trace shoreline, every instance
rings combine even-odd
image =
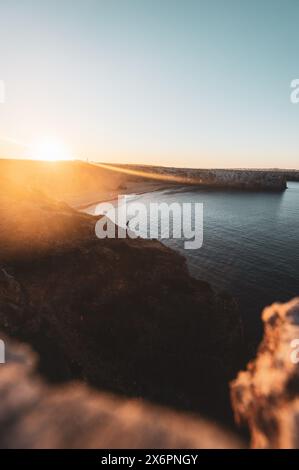
[[[211,184],[191,184],[169,183],[161,184],[163,183],[152,183],[150,182],[134,183],[129,184],[127,188],[122,191],[116,190],[103,194],[103,192],[94,192],[90,195],[87,196],[88,201],[80,202],[72,202],[74,201],[74,197],[65,197],[65,202],[70,205],[74,210],[83,211],[89,207],[104,202],[114,202],[119,196],[130,195],[134,194],[139,196],[148,193],[152,193],[169,189],[173,189],[176,191],[182,191],[186,192],[191,191],[199,191],[206,190],[218,192],[226,192],[271,193],[278,193],[283,192],[288,189],[287,182],[286,187],[283,191],[277,189],[249,188],[242,189],[237,187],[233,187],[225,185],[221,186],[215,186]],[[82,200],[82,195],[75,197]],[[87,197],[84,195],[83,200]]]
[[[96,199],[89,200],[89,202],[85,201],[85,202],[72,203],[70,199],[65,201],[74,209],[79,211],[83,211],[89,207],[100,203],[107,202],[112,202],[116,200],[119,196],[136,194],[134,195],[140,195],[153,192],[165,190],[173,186],[173,185],[158,183],[153,183],[143,182],[141,183],[131,183],[127,185],[127,187],[122,190],[117,190],[109,192],[105,194],[102,192],[97,193],[93,192],[91,197]]]

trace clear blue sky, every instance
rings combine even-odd
[[[290,104],[290,81],[299,77],[299,0],[62,0],[0,0],[0,78],[6,83],[6,104],[0,104],[0,154],[11,155],[24,154],[23,148],[15,143],[30,145],[44,136],[52,136],[70,146],[74,155],[105,161],[122,161],[200,167],[299,167],[299,105]]]

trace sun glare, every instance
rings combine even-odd
[[[29,157],[34,160],[53,161],[68,160],[72,160],[71,152],[65,145],[65,144],[57,140],[51,138],[51,139],[47,138],[40,141],[34,144],[30,148],[29,153]]]

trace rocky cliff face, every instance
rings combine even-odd
[[[148,174],[152,178],[160,178],[165,177],[165,181],[183,184],[190,184],[200,186],[207,186],[215,188],[226,188],[252,190],[266,190],[282,191],[286,189],[286,177],[283,172],[263,170],[258,170],[202,169],[174,168],[153,166],[135,165],[120,165],[122,169],[136,172],[135,176]]]
[[[245,372],[240,372],[237,378],[231,385],[232,401],[236,418],[239,423],[246,423],[251,433],[252,447],[257,448],[299,448],[299,298],[284,304],[275,304],[265,309],[262,316],[265,327],[264,339],[260,346],[256,359],[249,363]]]
[[[288,181],[299,181],[299,171],[297,170],[282,170],[281,173],[283,173],[287,180]]]
[[[228,295],[216,295],[207,283],[194,280],[189,275],[183,258],[156,241],[146,240],[98,240],[94,235],[95,218],[75,212],[63,203],[54,202],[41,194],[19,185],[17,190],[0,195],[0,328],[9,335],[29,343],[40,356],[40,370],[48,380],[57,382],[72,379],[80,379],[102,390],[112,391],[128,396],[147,398],[154,402],[178,408],[200,412],[226,421],[230,419],[228,381],[233,378],[242,364],[243,348],[242,326],[235,304]]]

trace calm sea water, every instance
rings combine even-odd
[[[167,190],[138,196],[135,200],[146,203],[155,202],[201,202],[204,206],[203,232],[204,236],[203,246],[197,250],[184,250],[183,240],[161,240],[167,245],[179,251],[186,257],[189,269],[193,276],[210,282],[216,290],[224,290],[232,294],[238,302],[248,337],[253,340],[258,339],[261,332],[260,314],[263,307],[275,301],[285,301],[299,294],[299,183],[289,182],[287,191],[281,193],[228,191],[216,191],[207,189],[193,190]]]

